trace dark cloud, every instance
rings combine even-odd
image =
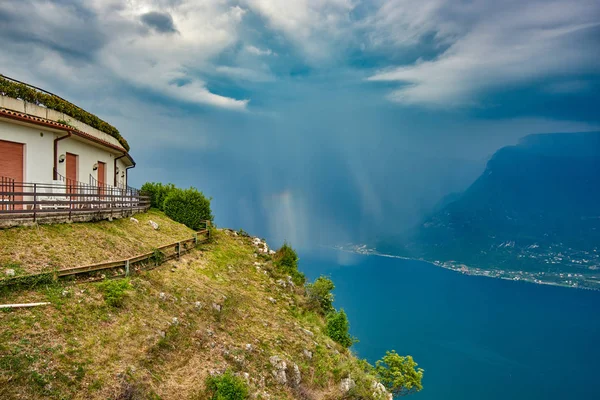
[[[173,33],[178,32],[175,27],[174,22],[172,17],[169,13],[165,13],[156,11],[152,11],[144,14],[141,16],[141,20],[144,24],[160,33]]]
[[[9,0],[0,2],[0,37],[13,45],[22,44],[29,46],[45,48],[59,53],[65,58],[90,60],[96,52],[104,46],[108,39],[99,28],[97,17],[93,11],[71,1],[57,1],[53,3],[53,10],[62,15],[62,23],[44,14],[44,10],[37,8],[38,2],[32,1],[19,2]],[[24,9],[30,10],[25,14]]]

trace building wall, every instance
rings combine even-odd
[[[27,125],[23,125],[7,120],[0,120],[0,139],[24,144],[24,182],[32,182],[49,183],[53,180],[54,156],[54,139],[65,136],[65,133],[54,132]],[[88,184],[90,175],[98,180],[98,170],[94,171],[93,166],[100,161],[106,163],[106,173],[105,182],[110,185],[114,185],[114,158],[121,154],[114,154],[106,148],[94,145],[75,136],[58,141],[58,156],[68,153],[78,154],[78,181]],[[125,171],[125,165],[120,158],[117,162],[119,170],[118,182],[125,183],[125,178],[121,178],[121,171]],[[56,164],[61,175],[66,176],[66,162]]]
[[[52,179],[53,163],[53,142],[55,137],[54,133],[26,126],[16,124],[2,120],[0,120],[0,139],[25,144],[24,149],[24,171],[23,180],[27,182],[50,182]]]
[[[69,138],[58,141],[58,156],[62,155],[66,155],[67,152],[78,155],[78,182],[90,183],[90,175],[98,181],[98,170],[93,171],[93,165],[103,161],[106,165],[106,176],[104,180],[108,185],[113,185],[114,179],[114,159],[115,155],[100,147],[96,147],[88,143],[79,140],[73,136]],[[61,175],[66,176],[66,162],[58,163],[58,171]]]
[[[120,185],[125,185],[126,187],[127,183],[126,179],[127,177],[126,166],[122,159],[118,159],[120,160],[117,160],[117,166],[119,170],[119,172],[117,178],[117,184]],[[113,183],[112,181],[111,184]]]
[[[0,95],[0,107],[50,120],[57,122],[60,121],[66,121],[78,130],[89,134],[117,146],[122,147],[117,139],[107,134],[77,120],[65,114],[36,105],[19,99],[15,99],[5,96]]]

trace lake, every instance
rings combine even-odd
[[[315,252],[300,253],[300,267],[311,280],[322,274],[329,275],[335,283],[336,307],[346,309],[351,325],[351,333],[361,341],[353,347],[359,356],[373,363],[389,349],[412,355],[424,370],[424,391],[409,397],[418,400],[471,400],[600,399],[600,292],[546,286],[459,274],[424,262],[346,253],[334,250],[320,250]]]

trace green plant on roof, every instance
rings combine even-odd
[[[130,148],[127,142],[116,128],[96,116],[69,102],[57,96],[37,90],[25,84],[11,81],[0,76],[0,94],[6,96],[19,99],[63,113],[75,119],[101,131],[108,134],[118,140],[121,145],[129,152]]]

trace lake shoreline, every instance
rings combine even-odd
[[[323,247],[352,254],[367,256],[373,256],[423,262],[438,267],[468,276],[474,276],[498,279],[515,282],[522,282],[540,285],[595,291],[600,291],[600,287],[589,287],[578,285],[567,284],[559,282],[541,280],[528,278],[524,271],[510,271],[516,276],[501,276],[498,270],[491,270],[480,268],[471,267],[462,263],[458,264],[454,264],[451,262],[444,262],[427,260],[422,258],[417,258],[388,254],[380,253],[375,250],[368,249],[364,251],[349,249],[339,246],[323,246]],[[590,282],[588,281],[584,279],[585,282]],[[495,272],[497,275],[493,275]]]

